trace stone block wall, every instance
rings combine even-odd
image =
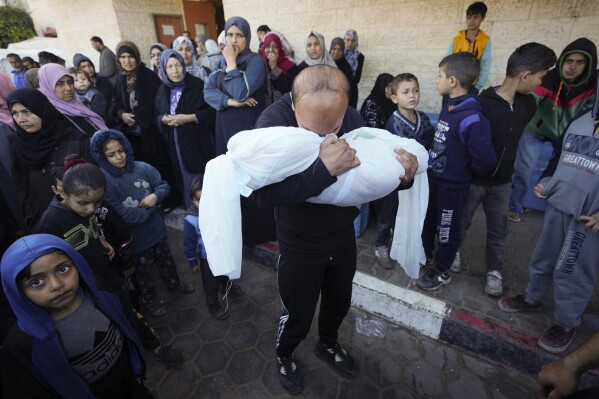
[[[266,24],[272,29],[282,32],[294,48],[297,62],[305,57],[305,40],[312,29],[324,35],[328,48],[333,37],[342,35],[348,28],[358,31],[360,48],[366,57],[366,61],[360,86],[360,98],[358,106],[369,93],[378,74],[385,72],[396,74],[403,72],[412,72],[419,78],[421,85],[421,110],[437,112],[440,106],[440,99],[434,87],[438,72],[437,66],[458,30],[465,28],[465,10],[473,0],[271,0],[223,0],[225,17],[240,15],[248,20],[252,28],[252,49],[256,50],[259,44],[254,30],[261,24]],[[493,60],[488,85],[500,84],[504,77],[507,58],[516,47],[527,42],[536,41],[553,48],[558,55],[567,44],[577,38],[584,36],[599,44],[599,2],[592,0],[487,0],[488,14],[481,28],[491,36],[493,47]]]

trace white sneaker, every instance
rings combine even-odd
[[[388,247],[386,246],[375,247],[374,253],[380,267],[384,269],[392,269],[393,267],[392,261],[389,255]]]
[[[487,273],[487,280],[485,288],[485,293],[492,296],[501,296],[503,292],[502,276],[499,271],[494,270]]]
[[[455,273],[459,273],[461,270],[461,263],[460,254],[461,253],[457,252],[453,262],[450,268],[451,272]]]

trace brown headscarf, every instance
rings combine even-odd
[[[137,71],[141,65],[141,59],[139,50],[136,44],[131,41],[123,40],[118,43],[116,47],[117,51],[117,66],[121,74],[126,77],[127,87],[127,92],[131,93],[135,88],[136,79]],[[124,53],[127,53],[137,60],[137,64],[136,68],[132,71],[125,71],[122,67],[119,61],[119,57]]]

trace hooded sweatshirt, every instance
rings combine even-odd
[[[429,152],[429,167],[428,171],[430,180],[442,186],[460,188],[468,185],[473,173],[480,174],[486,173],[496,165],[496,157],[491,141],[491,134],[488,120],[483,116],[482,107],[479,101],[473,95],[467,94],[462,96],[449,99],[444,106],[440,115],[432,146]]]
[[[582,215],[590,215],[598,212],[597,216],[599,220],[599,115],[599,99],[596,99],[593,107],[583,111],[573,119],[557,146],[552,159],[541,177],[541,182],[547,182],[542,192],[547,198],[548,203],[561,212],[577,219]],[[595,82],[599,90],[599,77]]]
[[[5,397],[35,397],[45,390],[67,399],[94,398],[85,380],[75,372],[65,354],[63,346],[53,320],[46,310],[30,301],[17,285],[17,275],[36,259],[44,255],[58,250],[66,254],[73,262],[78,271],[80,285],[93,300],[96,308],[115,324],[127,341],[132,369],[135,376],[143,377],[145,370],[142,347],[133,329],[127,321],[122,305],[117,295],[107,291],[99,290],[90,267],[79,253],[63,240],[52,235],[38,234],[24,237],[15,242],[5,253],[0,264],[3,290],[17,318],[18,324],[13,329],[1,348],[2,380]]]
[[[144,162],[134,161],[134,154],[129,140],[121,133],[115,130],[110,129],[96,132],[92,138],[91,147],[92,156],[95,158],[106,177],[107,183],[105,201],[109,203],[124,221],[134,239],[132,243],[132,251],[137,252],[150,248],[166,237],[166,225],[157,208],[160,204],[169,194],[170,190],[169,186],[161,177],[159,172],[152,166]],[[103,151],[104,143],[110,140],[116,140],[120,142],[126,152],[127,158],[125,169],[119,169],[111,165],[106,158]],[[158,199],[154,208],[143,208],[137,207],[142,199],[153,192]]]
[[[565,47],[558,60],[557,64],[543,79],[542,83],[534,90],[533,94],[537,103],[537,111],[526,128],[540,139],[556,142],[568,124],[577,113],[583,109],[593,106],[596,94],[595,82],[597,75],[597,49],[593,42],[585,38],[579,38]],[[576,83],[570,86],[564,79],[561,73],[564,61],[570,53],[581,53],[587,56],[586,69]]]

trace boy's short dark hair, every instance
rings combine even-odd
[[[479,77],[480,69],[480,65],[478,60],[475,55],[469,52],[457,52],[444,57],[439,64],[439,67],[444,69],[445,75],[448,77],[453,76],[458,80],[461,87],[466,89],[473,85]]]
[[[546,46],[535,42],[531,42],[518,47],[510,56],[507,63],[506,75],[510,77],[516,77],[520,72],[528,71],[534,74],[544,70],[548,70],[556,63],[557,59],[555,52]]]
[[[193,200],[195,197],[196,192],[201,191],[203,186],[203,175],[198,175],[198,176],[194,178],[190,185],[189,192],[190,198]]]
[[[475,14],[480,14],[483,18],[486,16],[487,10],[488,10],[486,5],[482,2],[476,2],[472,4],[467,8],[466,12],[466,16],[469,16]]]
[[[271,30],[267,25],[261,25],[257,28],[257,32],[263,32],[267,33],[272,31]]]
[[[91,41],[99,43],[102,45],[104,45],[103,41],[100,37],[96,36],[94,36],[89,40]]]
[[[416,76],[410,73],[403,73],[394,77],[392,81],[388,84],[388,86],[391,90],[393,94],[395,94],[399,86],[402,82],[406,82],[415,81],[419,86],[419,84],[418,80]]]
[[[7,60],[9,58],[16,58],[17,60],[21,60],[21,58],[18,54],[14,53],[10,53],[6,55]]]

